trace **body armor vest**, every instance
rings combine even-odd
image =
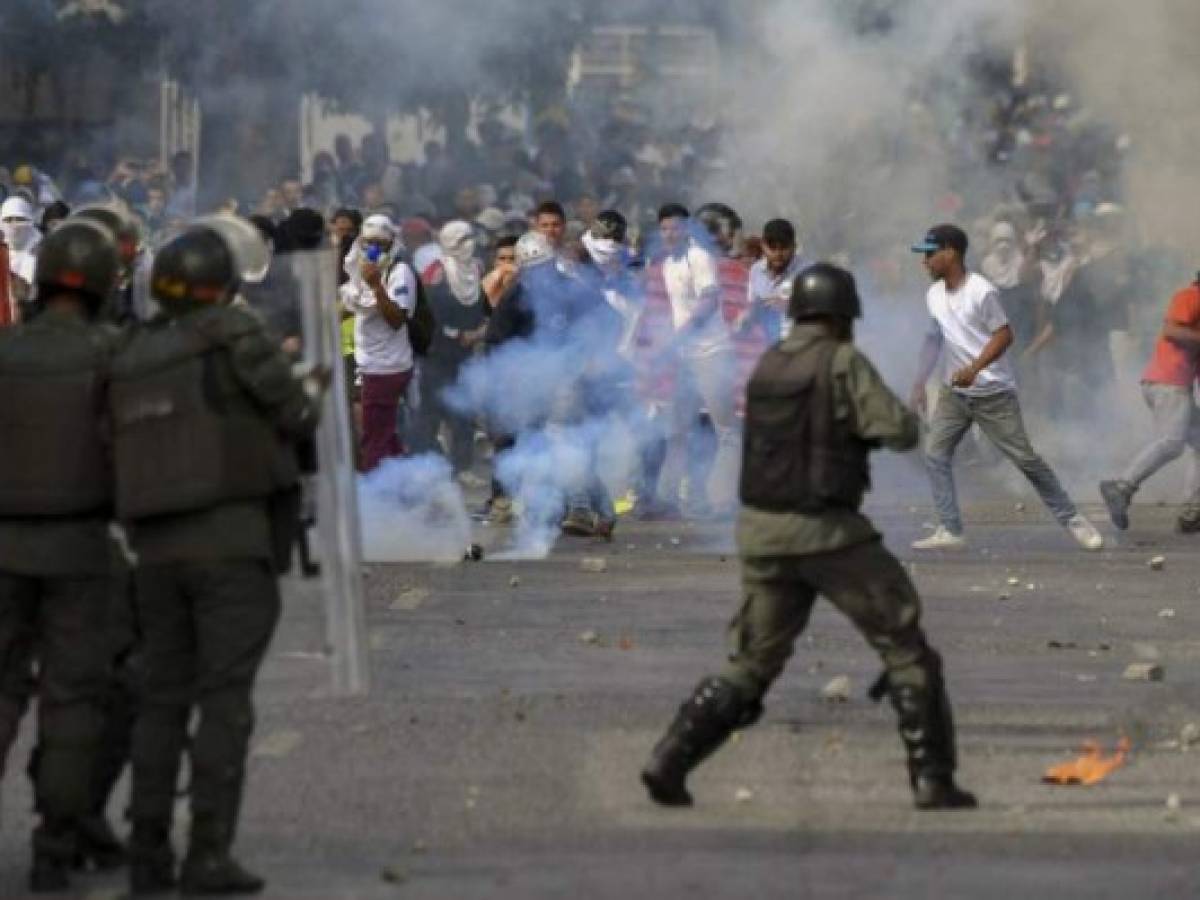
[[[767,511],[815,514],[834,508],[857,510],[869,485],[868,445],[852,433],[847,423],[836,419],[832,365],[840,342],[827,337],[797,350],[777,345],[764,354],[748,383],[740,493],[743,504]]]
[[[113,420],[117,515],[124,520],[200,511],[223,503],[262,498],[294,484],[298,476],[295,453],[237,380],[230,358],[230,343],[258,324],[241,315],[222,321],[215,312],[205,314],[207,327],[199,328],[185,319],[165,321],[141,332],[114,364],[111,398]]]
[[[72,516],[107,513],[111,502],[111,479],[107,449],[102,439],[101,424],[110,345],[98,329],[90,328],[55,328],[44,320],[16,329],[6,329],[0,338],[0,517]]]

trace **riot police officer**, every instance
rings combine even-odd
[[[879,686],[888,692],[897,715],[916,806],[922,809],[975,807],[975,797],[957,787],[953,778],[956,762],[954,730],[939,655],[930,647],[920,626],[920,602],[912,582],[859,507],[869,484],[868,451],[881,446],[904,451],[917,445],[917,419],[887,387],[869,361],[852,345],[853,321],[862,314],[853,275],[827,263],[804,269],[795,279],[789,313],[796,324],[789,337],[765,353],[748,386],[738,543],[742,560],[744,600],[730,627],[731,655],[723,673],[703,679],[656,747],[641,776],[653,800],[665,805],[688,805],[693,801],[684,783],[688,773],[738,729],[754,723],[762,715],[762,698],[780,674],[808,620],[816,595],[823,595],[846,615],[882,657],[886,670]]]
[[[90,811],[92,761],[101,737],[100,695],[106,683],[108,661],[106,634],[110,580],[109,524],[112,508],[112,479],[102,420],[107,379],[117,337],[97,320],[120,275],[115,235],[92,221],[67,221],[48,236],[40,248],[35,275],[39,313],[29,324],[0,331],[0,506],[0,754],[7,755],[30,691],[30,666],[36,657],[38,668],[38,749],[31,767],[40,822],[33,835],[33,891],[65,890],[78,848],[78,827]]]
[[[246,756],[253,723],[252,686],[280,615],[277,545],[289,546],[294,520],[283,523],[286,533],[282,540],[271,516],[276,499],[293,493],[298,477],[294,443],[314,432],[323,379],[296,379],[290,362],[250,312],[231,305],[240,280],[265,273],[267,250],[252,225],[229,216],[199,220],[158,251],[150,283],[164,314],[141,329],[114,362],[111,396],[118,512],[138,559],[135,597],[142,634],[142,688],[133,744],[131,883],[135,895],[170,889],[177,879],[170,835],[177,779],[185,744],[190,753],[191,842],[178,879],[186,893],[247,893],[261,890],[264,881],[241,867],[230,855],[242,797]],[[199,723],[188,745],[188,723],[195,706]]]
[[[139,272],[144,273],[141,227],[138,220],[124,208],[114,203],[98,203],[81,207],[73,213],[73,218],[82,218],[94,221],[109,229],[117,239],[121,269],[117,288],[107,300],[103,315],[116,325],[127,325],[150,318],[149,302],[145,294],[145,278],[139,278]]]

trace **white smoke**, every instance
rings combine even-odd
[[[432,561],[460,561],[471,540],[471,524],[461,490],[453,479],[449,463],[439,455],[425,455],[417,457],[385,459],[376,469],[359,479],[359,505],[362,525],[363,559],[368,562]]]

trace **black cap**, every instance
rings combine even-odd
[[[968,246],[968,238],[966,233],[956,225],[947,223],[934,226],[928,230],[921,242],[914,244],[911,248],[913,252],[923,253],[932,252],[946,248],[954,249],[961,256],[965,257]]]

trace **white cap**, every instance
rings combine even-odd
[[[361,231],[361,237],[364,241],[379,240],[394,241],[396,237],[396,226],[388,216],[381,214],[370,215],[364,222]]]
[[[475,223],[489,231],[495,232],[499,231],[504,227],[505,219],[505,215],[503,211],[493,206],[484,209],[476,216]]]
[[[0,207],[0,220],[19,219],[17,220],[33,221],[34,211],[32,204],[24,198],[19,196],[12,196],[5,200]]]
[[[518,267],[522,269],[537,266],[554,260],[555,256],[554,250],[546,237],[540,233],[531,231],[526,233],[520,237],[515,247],[515,256]]]

